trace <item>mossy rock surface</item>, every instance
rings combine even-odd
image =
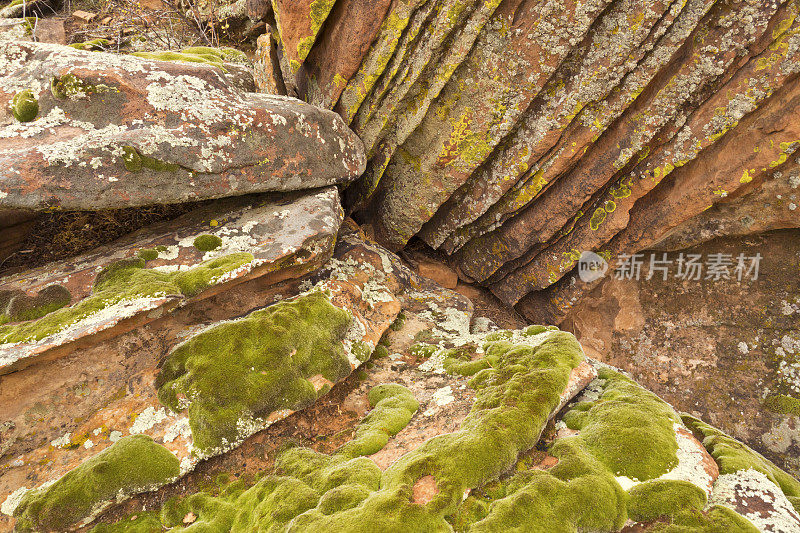
[[[687,481],[669,480],[652,480],[634,487],[629,492],[630,498],[628,505],[628,514],[631,519],[640,522],[649,522],[661,517],[673,517],[678,514],[690,510],[701,510],[705,507],[707,499],[705,491],[696,485]]]
[[[380,450],[387,441],[377,435],[393,435],[406,425],[418,408],[418,403],[407,388],[396,384],[384,384],[372,388],[368,395],[372,409],[356,428],[354,438],[330,455],[299,447],[290,447],[278,455],[273,472],[266,475],[249,487],[239,480],[224,484],[214,491],[201,492],[168,500],[159,511],[140,513],[132,520],[127,518],[113,524],[102,524],[92,529],[93,533],[154,532],[169,528],[183,528],[186,515],[190,512],[197,518],[185,531],[249,533],[255,531],[307,531],[318,518],[333,515],[358,506],[380,488],[382,473],[375,463],[363,456]]]
[[[33,320],[47,315],[68,305],[72,298],[70,293],[64,286],[54,284],[43,288],[33,297],[27,295],[19,291],[3,291],[4,295],[0,296],[0,308],[4,310],[0,316],[0,323]]]
[[[174,411],[180,411],[187,407],[195,446],[202,454],[211,454],[224,449],[239,441],[244,430],[276,410],[303,408],[317,399],[317,392],[308,378],[319,375],[334,383],[351,374],[351,367],[342,342],[351,321],[350,313],[333,305],[323,292],[315,292],[292,301],[282,302],[253,313],[242,319],[218,325],[198,334],[179,346],[168,356],[156,381],[160,401]]]
[[[800,495],[800,482],[757,452],[718,429],[688,414],[683,414],[682,418],[684,423],[701,439],[703,444],[719,465],[720,474],[730,474],[743,470],[753,469],[765,475],[769,480],[780,488],[793,504]]]
[[[91,459],[85,461],[47,488],[32,491],[26,494],[14,512],[18,531],[63,531],[80,520],[86,518],[99,506],[120,494],[130,494],[164,485],[179,475],[180,468],[178,459],[164,447],[154,442],[149,436],[134,435],[122,438],[111,446]]]
[[[225,61],[231,63],[248,64],[247,56],[242,52],[234,48],[226,47],[217,48],[213,47],[196,46],[185,48],[180,51],[135,52],[130,55],[147,59],[165,61],[196,63],[211,65],[225,71],[224,65]]]
[[[616,476],[624,476],[639,481],[654,479],[666,473],[678,464],[676,452],[678,448],[673,424],[680,423],[680,418],[668,404],[621,374],[608,369],[600,369],[599,378],[603,380],[601,397],[596,401],[579,403],[563,416],[567,426],[581,432],[579,437],[591,454],[599,460]]]
[[[223,275],[252,261],[254,257],[251,253],[239,252],[204,261],[190,270],[168,273],[144,268],[145,260],[139,257],[120,260],[105,267],[96,276],[91,295],[69,307],[61,307],[34,320],[0,326],[0,344],[11,343],[34,342],[54,334],[117,303],[144,298],[153,298],[169,296],[195,296],[210,286]]]

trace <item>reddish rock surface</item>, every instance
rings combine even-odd
[[[374,23],[354,41],[352,32],[367,23],[360,17],[336,18],[354,3],[338,1],[307,57],[342,75],[343,89],[327,81],[315,88],[310,72],[321,67],[307,64],[309,84],[298,92],[310,101],[337,110],[364,141],[368,159],[366,172],[345,191],[346,207],[372,226],[376,240],[393,249],[403,248],[414,236],[450,256],[462,280],[478,282],[533,321],[538,316],[561,317],[582,294],[571,283],[581,251],[593,251],[615,256],[698,235],[742,235],[798,226],[796,187],[795,151],[800,137],[790,119],[798,108],[796,75],[800,69],[797,6],[791,2],[693,0],[683,3],[597,0],[590,2],[498,0],[480,5],[474,2],[447,3],[441,11],[430,2],[397,1],[390,5],[373,39]],[[331,51],[353,46],[352,52],[331,57]],[[373,17],[379,17],[383,4],[375,3]],[[781,193],[783,208],[770,199]],[[530,311],[544,304],[547,314]],[[361,44],[371,42],[364,56]]]
[[[0,45],[0,69],[7,74],[0,82],[0,167],[0,206],[37,209],[98,209],[183,202],[189,200],[224,197],[257,192],[306,189],[350,181],[364,169],[364,158],[359,140],[335,114],[286,97],[241,92],[219,67],[194,63],[153,61],[130,56],[82,51],[67,47],[37,43],[5,42]],[[27,89],[38,99],[38,115],[34,121],[19,123],[11,117],[9,104],[16,94]]]
[[[563,328],[573,332],[581,341],[587,354],[631,372],[634,377],[680,410],[694,414],[741,440],[796,475],[800,474],[800,424],[793,414],[772,412],[763,404],[766,397],[781,394],[797,396],[800,384],[797,368],[800,361],[799,299],[800,235],[797,231],[782,231],[755,237],[718,239],[699,246],[670,253],[667,258],[676,261],[680,254],[700,254],[704,266],[712,253],[761,255],[758,279],[705,279],[705,270],[698,281],[675,279],[677,264],[673,264],[666,281],[659,270],[649,281],[649,264],[643,265],[640,279],[614,279],[613,271],[576,306],[562,323]],[[655,251],[656,257],[661,260],[663,251]],[[651,254],[645,254],[647,264]]]

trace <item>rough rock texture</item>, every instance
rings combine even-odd
[[[145,60],[137,57],[82,51],[67,47],[37,43],[8,42],[0,45],[0,68],[5,74],[0,84],[0,206],[36,209],[99,209],[214,198],[258,192],[306,189],[346,182],[363,171],[364,160],[360,142],[337,115],[286,97],[241,92],[221,66],[196,63]],[[39,109],[25,108],[25,123],[11,115],[12,103],[25,90]]]
[[[2,316],[8,324],[0,325],[0,375],[15,370],[42,358],[54,359],[93,342],[92,337],[112,337],[161,317],[173,307],[207,297],[238,283],[261,277],[266,284],[302,275],[319,267],[331,254],[342,215],[336,188],[327,188],[306,194],[296,193],[279,197],[259,196],[226,200],[191,212],[175,220],[147,228],[87,254],[4,278],[0,284],[0,295],[34,295],[47,287],[60,286],[68,291],[72,306],[50,309],[43,303],[33,321],[21,322],[14,316]],[[112,272],[119,266],[135,267],[127,273],[133,277],[112,291],[98,284],[104,271]],[[217,245],[212,248],[202,241]]]
[[[792,231],[781,231],[757,237],[719,239],[699,246],[668,254],[668,258],[676,262],[680,254],[701,254],[705,258],[716,253],[736,255],[746,248],[748,255],[760,253],[762,257],[757,280],[715,279],[681,280],[675,278],[677,265],[673,263],[670,275],[664,280],[659,270],[649,279],[649,251],[639,279],[616,279],[611,273],[578,304],[561,324],[563,328],[575,333],[588,355],[628,370],[640,382],[680,409],[700,417],[747,443],[795,475],[800,475],[800,412],[770,408],[770,398],[783,396],[800,398],[800,276],[800,235]]]
[[[336,2],[309,53],[288,80],[307,101],[337,110],[364,142],[368,158],[366,173],[346,190],[346,207],[371,226],[379,242],[397,250],[415,236],[448,255],[463,280],[479,282],[532,320],[558,320],[585,291],[573,284],[576,263],[582,251],[596,251],[609,259],[698,233],[710,235],[747,234],[799,225],[795,197],[764,211],[758,208],[780,188],[786,197],[798,194],[786,178],[797,172],[794,154],[800,136],[792,117],[797,109],[800,42],[797,2],[776,0],[674,1],[592,0],[392,1],[376,34],[374,20],[384,8],[381,1],[340,23],[336,17],[359,2]],[[545,304],[553,308],[547,316],[536,311]]]
[[[800,492],[800,483],[731,438],[689,416],[683,421],[669,405],[607,365],[587,359],[572,335],[544,325],[503,331],[484,319],[473,319],[470,300],[413,273],[397,256],[367,241],[349,221],[342,228],[333,258],[306,277],[269,285],[252,280],[178,311],[166,320],[94,345],[52,363],[42,362],[2,377],[5,417],[0,478],[1,525],[28,530],[101,518],[96,532],[183,526],[245,532],[260,528],[343,531],[416,530],[498,531],[515,526],[534,531],[550,528],[615,531],[627,526],[643,531],[665,520],[682,526],[698,521],[717,530],[788,531],[800,523],[792,506]],[[275,395],[281,408],[262,411],[237,410],[251,393],[267,384],[267,399]],[[231,411],[241,418],[224,447],[208,449],[199,438],[220,431]],[[247,327],[254,320],[272,316],[284,326],[279,345],[266,338],[251,344],[271,326]],[[148,486],[130,474],[110,478],[107,472],[125,472],[126,461],[145,461]],[[67,497],[91,472],[98,487],[81,500]],[[135,495],[175,479],[167,458],[179,462],[182,481],[149,494]],[[141,457],[128,450],[133,438],[154,450]],[[330,366],[344,354],[346,369],[331,381]],[[116,506],[103,491],[105,486],[120,488]],[[306,341],[314,339],[313,361],[306,367]],[[219,396],[228,399],[197,410],[195,404]],[[197,389],[215,375],[226,376],[210,389]],[[290,356],[281,365],[268,364],[277,352]],[[214,339],[219,328],[239,328],[238,332]],[[291,310],[307,304],[315,308],[313,316]],[[761,502],[755,511],[741,502],[752,502],[754,489]],[[295,381],[309,390],[311,396],[296,395]],[[109,465],[102,471],[89,467],[101,459]],[[182,367],[175,362],[188,356],[197,360]],[[252,364],[246,379],[232,377]],[[252,346],[265,355],[251,360]],[[331,312],[345,322],[321,318]],[[316,336],[331,334],[332,345]],[[275,382],[268,376],[289,371]],[[286,446],[299,437],[302,446]],[[546,503],[531,509],[528,501]]]

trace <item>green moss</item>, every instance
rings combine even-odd
[[[770,411],[780,414],[785,414],[797,416],[800,416],[800,400],[791,396],[781,394],[767,397],[763,403],[764,407]]]
[[[133,516],[128,519],[112,524],[99,524],[90,531],[93,533],[162,533],[164,530],[158,512],[150,511],[142,511]]]
[[[222,240],[219,236],[208,234],[204,234],[195,238],[193,242],[194,247],[198,250],[204,252],[208,252],[214,250],[222,245]]]
[[[357,341],[352,343],[351,350],[353,355],[358,361],[362,362],[367,361],[370,357],[373,351],[369,344],[362,341]]]
[[[5,308],[3,314],[6,318],[5,322],[12,321],[26,321],[40,318],[68,305],[71,300],[71,295],[65,287],[58,285],[50,285],[40,290],[34,298],[20,292],[10,294],[7,302],[0,302]]]
[[[184,48],[181,52],[183,53],[199,55],[205,57],[216,57],[226,62],[232,63],[245,64],[249,63],[248,59],[245,53],[235,48],[229,47],[216,47],[196,46]]]
[[[403,328],[407,318],[405,314],[401,311],[390,326],[391,331],[398,331]]]
[[[670,406],[650,392],[642,388],[624,376],[611,370],[601,369],[598,373],[600,379],[605,380],[602,394],[597,401],[580,403],[564,415],[563,420],[569,428],[581,431],[580,438],[585,444],[588,450],[616,476],[624,476],[641,481],[657,478],[677,465],[677,443],[673,427],[680,419]]]
[[[109,86],[104,84],[93,84],[85,82],[73,74],[69,73],[51,79],[50,87],[53,97],[60,100],[76,97],[86,96],[98,93],[120,92],[118,88]]]
[[[681,416],[685,425],[691,429],[702,442],[704,446],[717,462],[719,466],[720,474],[734,473],[740,470],[753,469],[760,472],[779,487],[787,497],[800,498],[800,482],[755,451],[730,436],[692,416],[683,413]]]
[[[410,355],[417,357],[425,358],[429,357],[435,353],[438,348],[434,345],[423,343],[416,343],[410,347],[409,351]]]
[[[547,451],[558,459],[558,464],[546,471],[523,469],[501,483],[502,487],[495,497],[483,499],[487,507],[480,519],[469,527],[469,531],[540,531],[572,533],[579,531],[618,531],[628,519],[629,497],[616,480],[616,474],[648,479],[663,474],[677,462],[673,425],[678,416],[663,402],[620,374],[602,368],[595,384],[601,388],[597,401],[577,403],[565,414],[563,420],[568,426],[581,429],[581,433],[575,436],[557,439]],[[633,508],[635,513],[654,512],[669,514],[676,511],[667,504],[667,511],[649,508],[646,491],[639,494]],[[453,516],[463,523],[469,514],[459,513]]]
[[[248,63],[246,55],[242,52],[233,48],[224,47],[218,48],[198,46],[185,48],[179,52],[175,51],[139,52],[135,52],[130,55],[146,59],[163,61],[180,62],[198,63],[210,65],[218,68],[223,71],[227,71],[224,67],[224,62],[245,64]]]
[[[482,370],[490,368],[497,363],[497,356],[491,353],[476,359],[473,357],[476,355],[474,347],[467,346],[459,348],[447,350],[444,354],[444,361],[443,366],[447,373],[466,376],[471,376]]]
[[[629,492],[630,498],[627,508],[629,518],[639,522],[649,522],[661,517],[673,517],[679,513],[690,509],[701,510],[705,507],[707,498],[705,491],[696,485],[687,481],[671,480],[652,480],[633,487]]]
[[[24,497],[14,513],[17,520],[17,531],[35,530],[60,531],[91,514],[96,507],[120,494],[130,494],[165,484],[179,475],[179,461],[173,454],[146,435],[124,437],[96,456],[84,462],[47,488],[30,492]]]
[[[366,456],[377,452],[387,444],[390,437],[395,435],[408,424],[419,405],[411,392],[405,387],[395,384],[384,384],[372,388],[368,394],[369,404],[373,409],[363,420],[356,431],[353,440],[340,448],[337,453],[351,457]]]
[[[173,172],[177,171],[181,168],[179,164],[168,163],[142,154],[132,146],[124,146],[122,149],[123,153],[121,157],[124,165],[127,170],[131,172],[139,172],[144,169],[148,169],[159,172]]]
[[[350,374],[351,368],[342,343],[351,318],[348,312],[332,305],[325,294],[317,292],[289,301],[285,301],[252,313],[243,319],[222,324],[202,332],[180,345],[168,356],[156,381],[159,399],[172,410],[179,411],[187,406],[195,447],[203,454],[210,454],[230,446],[240,440],[243,427],[251,427],[271,413],[280,409],[301,409],[317,399],[316,389],[308,379],[318,374],[335,383]]]
[[[532,325],[523,330],[523,336],[532,336],[540,334],[544,332],[552,330],[557,329],[552,326]]]
[[[378,359],[388,357],[389,353],[385,345],[379,344],[375,349],[372,354],[371,359]]]
[[[407,389],[399,385],[388,384],[375,387],[367,395],[372,409],[355,430],[354,439],[328,456],[306,448],[293,447],[283,451],[276,460],[274,472],[261,478],[248,488],[240,480],[216,490],[201,492],[183,498],[175,497],[167,501],[161,509],[159,525],[165,528],[183,527],[182,519],[191,511],[198,519],[185,531],[221,532],[286,531],[291,521],[291,530],[305,530],[318,520],[358,506],[380,488],[382,473],[375,463],[362,455],[379,451],[390,435],[396,434],[406,425],[419,405]],[[130,532],[126,518],[114,524],[98,526],[92,533]],[[147,528],[155,525],[151,516],[144,521]]]
[[[657,522],[648,529],[648,533],[756,533],[760,531],[748,520],[731,509],[723,506],[713,506],[705,511],[690,509],[677,514],[670,523]]]
[[[485,338],[486,341],[491,342],[510,339],[513,335],[513,332],[509,330],[498,330],[500,331],[495,331],[488,334]]]
[[[498,357],[498,366],[478,373],[469,383],[477,390],[475,404],[458,431],[436,437],[403,456],[385,471],[381,481],[381,489],[373,493],[357,507],[304,522],[307,527],[330,531],[447,531],[449,526],[443,517],[456,511],[466,489],[482,485],[496,478],[513,465],[519,453],[532,447],[538,439],[546,421],[559,402],[559,395],[566,385],[570,371],[584,358],[579,346],[570,334],[558,333],[537,347],[498,342],[488,348]],[[432,474],[440,491],[428,505],[416,505],[410,501],[412,487],[419,478]]]
[[[153,260],[157,259],[159,255],[159,251],[155,249],[142,249],[137,252],[138,257],[147,261]]]
[[[193,268],[187,271],[176,272],[171,275],[174,282],[184,296],[191,297],[198,295],[214,283],[214,281],[220,278],[229,272],[233,271],[242,266],[253,261],[254,257],[252,254],[245,252],[239,252],[207,260]]]
[[[68,46],[81,50],[88,51],[101,51],[106,49],[110,47],[111,43],[108,39],[100,38],[90,40],[78,43],[73,43]]]
[[[308,531],[366,532],[385,531],[451,531],[445,516],[465,513],[462,504],[465,489],[484,486],[512,468],[521,452],[534,446],[551,414],[557,407],[572,370],[584,359],[579,345],[571,335],[557,332],[537,346],[502,341],[488,344],[486,353],[495,360],[494,366],[477,373],[469,383],[477,395],[472,409],[457,432],[437,436],[400,458],[384,472],[362,455],[376,452],[409,421],[418,404],[407,390],[397,385],[384,385],[372,389],[367,397],[373,409],[356,430],[354,439],[329,456],[302,448],[290,448],[277,458],[274,472],[234,498],[193,495],[174,504],[169,514],[162,508],[162,522],[167,528],[180,525],[179,519],[191,510],[199,519],[188,529],[200,531],[284,531],[291,521],[291,530]],[[531,518],[534,523],[545,515],[552,520],[543,528],[517,528],[526,531],[560,531],[560,511],[585,530],[617,529],[624,525],[626,496],[604,464],[592,458],[578,439],[564,439],[560,454],[559,479],[545,473],[527,472],[494,496],[509,502],[507,494],[529,503],[538,515]],[[413,485],[424,476],[433,476],[439,493],[426,505],[412,503]],[[476,531],[514,530],[492,528],[501,514],[487,511],[488,503],[475,501],[471,519],[486,518]],[[539,498],[523,498],[520,490],[536,477],[544,484]],[[557,504],[553,508],[553,494],[545,489],[561,490]],[[224,338],[242,338],[240,334]]]
[[[12,113],[15,119],[20,122],[29,122],[35,120],[39,112],[39,106],[38,101],[30,89],[26,89],[16,94],[12,99],[11,106]]]
[[[35,320],[14,324],[7,324],[0,326],[0,344],[37,341],[56,333],[77,322],[120,302],[144,298],[171,296],[195,296],[214,283],[222,276],[252,261],[254,255],[242,252],[231,254],[203,262],[190,270],[171,273],[166,273],[144,268],[145,262],[143,258],[131,258],[115,262],[101,270],[96,277],[91,295],[72,306],[58,309]]]

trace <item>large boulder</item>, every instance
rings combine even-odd
[[[177,61],[163,61],[88,51],[41,43],[7,42],[0,45],[0,69],[5,73],[0,84],[0,206],[33,209],[99,209],[173,203],[270,191],[289,191],[349,182],[364,169],[364,157],[360,142],[338,115],[287,97],[242,92],[237,87],[234,72],[215,62],[202,63],[203,54],[172,53],[152,56]]]

